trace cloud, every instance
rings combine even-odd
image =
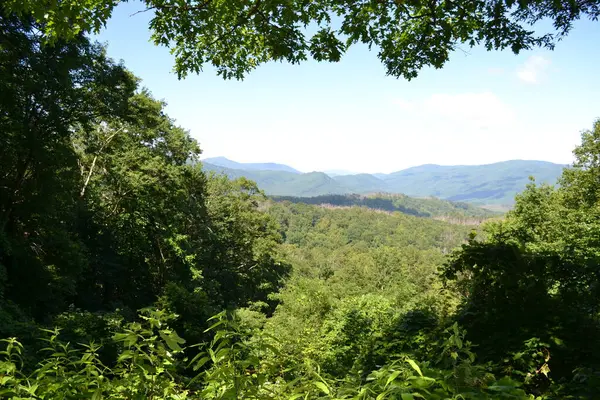
[[[531,55],[525,62],[517,71],[517,77],[522,81],[529,84],[535,84],[539,83],[544,76],[550,64],[551,63],[549,59],[539,55]]]
[[[493,127],[505,126],[514,122],[516,117],[514,109],[493,93],[489,92],[478,92],[480,93],[434,94],[422,100],[410,101],[396,99],[394,103],[402,110],[412,112],[422,118],[442,120],[457,128],[464,127],[479,129],[487,129]]]

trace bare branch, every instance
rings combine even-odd
[[[86,179],[80,193],[80,197],[84,197],[86,189],[88,185],[94,170],[98,157],[102,152],[108,145],[115,136],[118,133],[124,129],[123,127],[122,127],[117,130],[110,136],[108,138],[104,144],[102,146],[96,155],[95,155],[91,165]]]
[[[131,16],[128,17],[132,17],[141,13],[144,13],[155,9],[158,7],[152,6],[152,7],[145,8],[147,9],[137,11],[129,15]]]

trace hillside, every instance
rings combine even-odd
[[[407,195],[417,197],[435,197],[446,200],[465,202],[480,205],[500,206],[513,204],[515,194],[521,192],[529,181],[529,176],[534,176],[538,183],[555,183],[564,166],[548,162],[538,161],[514,160],[491,164],[475,166],[454,166],[424,165],[403,170],[388,174],[363,174],[331,176],[321,172],[313,172],[304,174],[285,171],[252,169],[245,166],[252,165],[255,169],[268,164],[241,164],[233,162],[229,165],[240,166],[244,168],[233,168],[204,161],[204,166],[206,170],[224,173],[231,178],[243,176],[255,181],[268,195],[283,196],[310,197],[333,194],[363,194],[377,192]]]
[[[354,193],[381,192],[387,192],[389,190],[385,181],[370,174],[358,174],[354,175],[333,176],[333,179],[343,186],[347,188]]]
[[[309,197],[273,196],[274,201],[326,206],[343,207],[361,207],[390,212],[398,212],[419,217],[443,219],[463,224],[477,224],[484,220],[499,214],[473,205],[465,203],[453,202],[434,198],[424,199],[410,197],[402,194],[387,194],[377,193],[365,195],[354,194],[344,195],[328,195]]]

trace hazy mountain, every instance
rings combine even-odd
[[[273,163],[241,163],[228,159],[224,157],[215,157],[211,158],[207,158],[201,161],[203,162],[218,166],[232,169],[247,170],[282,171],[289,172],[293,173],[300,174],[301,172],[289,166],[283,164]]]
[[[316,196],[334,193],[339,194],[344,194],[352,192],[340,184],[323,172],[299,173],[284,171],[258,170],[243,170],[223,167],[205,162],[202,163],[205,170],[223,173],[232,178],[245,177],[256,182],[260,188],[270,195],[291,196]]]
[[[370,174],[358,174],[354,175],[350,175],[334,176],[333,179],[343,186],[347,188],[354,193],[381,192],[386,192],[388,189],[386,182]]]
[[[509,204],[513,202],[515,194],[523,190],[529,181],[529,176],[534,176],[537,183],[545,183],[554,184],[565,166],[548,162],[537,161],[513,160],[491,164],[475,166],[454,166],[426,165],[410,168],[390,174],[382,178],[390,192],[397,193],[402,193],[413,196],[433,196],[456,201],[463,201],[490,204]]]
[[[294,172],[282,170],[264,170],[254,169],[258,165],[272,165],[270,164],[251,164],[253,168],[247,168],[245,164],[230,162],[243,168],[231,168],[210,163],[205,160],[204,165],[205,169],[224,173],[232,178],[244,176],[257,182],[258,186],[270,195],[308,197],[332,194],[342,194],[355,193],[359,194],[379,192],[392,193],[401,193],[416,197],[437,197],[441,199],[466,202],[483,205],[509,205],[513,203],[515,194],[523,190],[529,181],[529,176],[535,176],[536,182],[554,184],[565,166],[548,162],[538,161],[515,160],[476,166],[443,166],[430,164],[414,167],[388,174],[364,174],[329,176],[322,172],[300,173],[288,166]]]

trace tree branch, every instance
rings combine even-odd
[[[166,9],[180,9],[186,11],[200,10],[204,9],[209,6],[212,0],[207,0],[202,3],[194,6],[191,6],[186,3],[184,6],[168,4],[158,5],[154,5],[146,9],[133,14],[134,15],[138,13],[147,11],[153,9],[157,9],[161,10]]]
[[[98,152],[99,153],[95,155],[91,165],[86,179],[80,193],[80,197],[83,198],[85,194],[86,189],[89,183],[95,167],[98,157],[101,153],[108,145],[115,136],[118,133],[123,130],[123,126],[121,128],[115,131],[106,141],[102,146]]]
[[[249,21],[251,17],[259,11],[259,7],[261,4],[261,0],[257,0],[253,7],[251,8],[245,16],[238,16],[238,21],[231,28],[227,33],[223,33],[210,44],[213,45],[222,40],[226,35],[230,35],[237,29]]]

